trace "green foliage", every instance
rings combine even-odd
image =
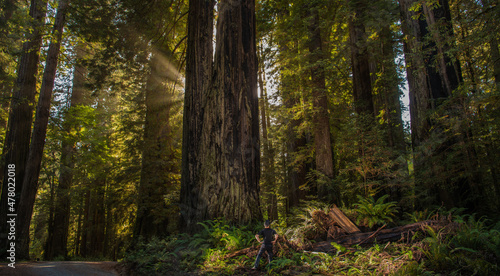
[[[195,247],[202,246],[212,246],[225,248],[230,251],[236,250],[250,246],[255,239],[251,231],[252,227],[251,225],[246,225],[240,226],[234,225],[230,225],[224,218],[197,223],[203,227],[203,231],[194,235],[192,243],[190,245]]]
[[[392,222],[396,212],[397,211],[396,202],[391,202],[383,203],[388,197],[388,195],[384,195],[376,200],[372,197],[364,198],[358,195],[358,203],[354,204],[356,208],[356,212],[358,213],[357,222],[358,224],[361,223],[371,228],[375,225],[379,225],[386,224]]]
[[[369,247],[347,247],[337,244],[332,245],[338,249],[336,254],[303,251],[278,253],[270,264],[262,268],[267,275],[298,274],[371,275],[434,275],[438,273],[445,275],[496,275],[500,271],[498,265],[500,258],[498,251],[500,239],[500,231],[488,227],[485,219],[477,220],[472,216],[464,216],[456,218],[463,223],[452,223],[439,231],[427,226],[424,238],[414,240],[415,244],[399,243],[375,244]],[[181,275],[190,273],[200,275],[247,275],[255,259],[244,255],[232,258],[226,258],[227,254],[239,249],[229,249],[230,242],[226,234],[241,237],[240,244],[245,244],[245,237],[251,238],[255,232],[249,226],[241,227],[241,232],[221,218],[201,223],[202,229],[196,235],[179,234],[163,240],[155,239],[146,244],[141,241],[128,255],[124,262],[130,270],[139,275],[155,274],[160,275]],[[285,227],[282,231],[289,231]]]
[[[460,226],[456,232],[445,234],[446,229],[444,228],[438,231],[428,226],[426,230],[428,237],[422,240],[422,245],[418,247],[419,251],[423,253],[425,257],[424,262],[426,270],[429,270],[450,275],[497,275],[500,273],[499,260],[500,232],[495,229],[488,229],[484,220],[476,220],[473,216],[467,215],[458,219]]]

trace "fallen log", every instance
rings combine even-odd
[[[336,250],[332,244],[332,242],[345,246],[350,246],[358,244],[372,243],[375,242],[381,243],[393,241],[409,240],[416,232],[423,230],[426,225],[434,227],[443,227],[450,222],[444,221],[432,220],[424,221],[406,225],[388,229],[378,229],[377,231],[361,233],[356,233],[337,238],[329,241],[319,242],[308,248],[309,251],[324,252],[335,252]]]
[[[273,246],[273,250],[275,254],[278,249],[282,251],[293,252],[291,251],[296,252],[300,251],[296,245],[289,241],[288,240],[285,236],[279,236],[278,240],[277,241]],[[239,250],[226,255],[225,257],[226,259],[235,257],[243,255],[245,255],[249,257],[252,257],[257,255],[261,245],[257,245]]]
[[[260,246],[253,246],[251,247],[250,247],[233,252],[225,256],[226,259],[231,258],[238,256],[244,255],[251,256],[257,255]]]

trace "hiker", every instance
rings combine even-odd
[[[264,223],[264,229],[262,229],[258,234],[254,235],[258,242],[262,244],[257,256],[255,263],[252,269],[257,269],[259,265],[260,259],[262,255],[267,250],[269,264],[272,260],[273,254],[273,244],[277,241],[278,237],[278,235],[276,231],[270,228],[270,222],[271,221],[267,220]],[[262,241],[260,240],[260,236],[264,236],[264,240]]]

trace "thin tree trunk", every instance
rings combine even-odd
[[[85,197],[81,196],[82,201],[81,205],[79,209],[77,221],[77,227],[76,231],[74,244],[75,244],[74,254],[78,256],[83,256],[81,251],[81,247],[82,225],[82,217],[84,210],[84,205]]]
[[[53,236],[49,235],[53,232],[54,227],[53,220],[55,209],[55,197],[56,189],[54,181],[53,182],[53,178],[51,182],[50,180],[50,194],[49,213],[47,231],[49,234],[46,241],[44,245],[44,252],[50,252],[52,251]],[[46,253],[45,254],[44,258],[46,259]]]
[[[51,244],[50,249],[45,251],[45,259],[50,260],[58,256],[67,257],[68,251],[67,245],[71,205],[71,200],[70,191],[72,186],[75,152],[75,140],[64,138],[62,142],[60,163],[59,176],[59,184],[57,188],[56,204],[54,219],[49,223],[53,225],[53,231],[48,231],[49,240]],[[70,101],[70,107],[66,114],[65,119],[63,123],[63,127],[66,133],[70,134],[75,129],[74,123],[71,117],[76,107],[84,103],[85,93],[85,80],[87,72],[86,68],[79,62],[84,56],[84,51],[83,46],[77,44],[76,51],[77,64],[74,69],[73,86]]]
[[[63,29],[65,22],[67,4],[66,0],[60,0],[56,16],[53,33],[54,38],[49,47],[39,99],[28,158],[26,164],[26,173],[23,182],[23,187],[19,205],[19,222],[18,227],[19,231],[18,256],[22,259],[29,259],[29,230],[34,203],[38,187],[38,180],[45,141],[48,122],[50,112],[50,105],[54,84]]]
[[[260,104],[262,131],[262,143],[263,147],[262,162],[262,181],[261,187],[262,189],[261,194],[265,202],[262,203],[263,207],[268,209],[267,210],[268,219],[272,221],[278,219],[278,211],[276,181],[275,175],[273,145],[268,136],[268,125],[270,125],[268,110],[268,104],[267,91],[264,80],[265,79],[264,72],[263,53],[261,50],[259,59],[260,63],[259,66],[258,81],[261,93]]]
[[[85,192],[84,198],[83,217],[81,229],[81,235],[80,252],[80,256],[85,257],[89,256],[89,230],[91,225],[90,222],[91,217],[90,210],[91,192],[89,187],[88,186]]]
[[[382,41],[382,55],[383,59],[380,66],[380,70],[382,74],[382,79],[381,84],[383,93],[385,114],[384,120],[387,125],[389,146],[400,152],[404,152],[406,149],[406,145],[404,141],[404,128],[403,124],[399,89],[398,84],[394,50],[395,45],[392,33],[388,24],[382,28],[380,36]]]
[[[498,40],[496,37],[492,37],[490,41],[491,61],[492,59],[493,67],[493,73],[495,81],[497,88],[497,90],[500,90],[500,54]]]
[[[166,208],[164,197],[168,192],[171,178],[169,174],[173,173],[171,166],[172,160],[172,154],[170,150],[172,135],[169,125],[170,121],[170,110],[172,103],[172,94],[167,89],[165,82],[168,76],[162,76],[162,71],[165,71],[160,61],[161,53],[153,53],[150,62],[150,74],[146,86],[146,119],[144,133],[144,146],[142,158],[141,183],[140,181],[136,220],[134,228],[134,241],[137,242],[140,235],[147,241],[154,236],[159,236],[166,235],[169,221],[164,211]]]
[[[89,243],[88,256],[93,257],[103,256],[104,250],[105,226],[105,220],[106,222],[104,206],[105,193],[104,189],[106,180],[104,179],[98,179],[93,182],[97,185],[92,188],[90,195],[90,204],[89,208],[90,214],[90,219],[88,227],[86,230],[90,233],[88,239]]]

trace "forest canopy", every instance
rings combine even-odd
[[[163,238],[175,244],[172,237],[181,233],[200,235],[220,228],[228,231],[268,219],[284,229],[294,226],[311,207],[337,206],[363,230],[374,230],[383,225],[397,226],[442,211],[486,218],[493,226],[499,219],[500,117],[500,8],[496,1],[484,0],[306,0],[144,0],[1,0],[0,5],[0,138],[1,154],[0,254],[6,256],[10,226],[4,222],[15,215],[16,257],[20,259],[39,257],[47,260],[78,257],[118,260],[147,243]]]

